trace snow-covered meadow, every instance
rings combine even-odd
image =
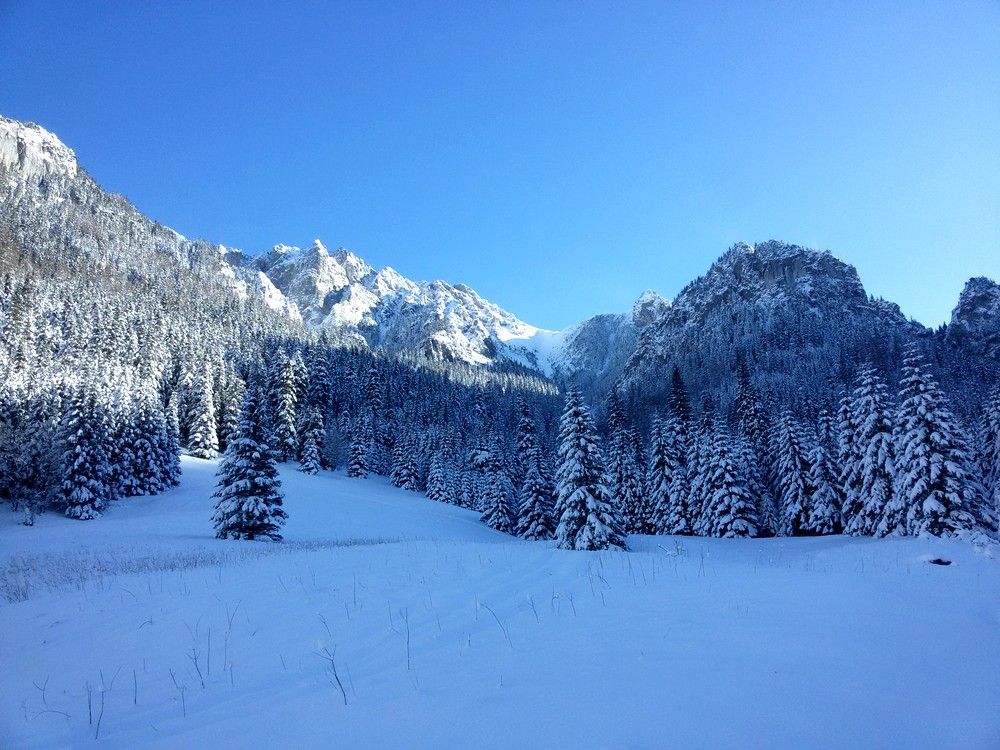
[[[994,551],[955,541],[829,537],[746,540],[630,536],[633,552],[578,553],[513,539],[484,527],[474,513],[393,488],[381,479],[355,480],[330,472],[311,477],[282,466],[288,520],[284,543],[217,541],[210,525],[215,462],[186,458],[182,486],[159,496],[120,501],[101,520],[85,524],[48,513],[32,528],[20,527],[16,513],[0,514],[0,588],[0,746],[17,748],[101,745],[111,747],[453,747],[694,748],[737,747],[995,748],[1000,746],[1000,561]]]

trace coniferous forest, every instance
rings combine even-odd
[[[995,349],[959,316],[953,326],[931,331],[902,318],[891,304],[866,297],[853,270],[826,254],[773,242],[734,248],[640,331],[634,349],[610,386],[602,387],[587,369],[549,372],[499,355],[483,365],[432,349],[386,347],[309,324],[270,304],[253,288],[226,283],[226,249],[184,240],[97,186],[75,169],[31,171],[5,166],[6,197],[0,217],[0,493],[28,526],[43,511],[94,522],[122,497],[156,494],[178,483],[180,452],[207,459],[222,457],[215,525],[219,536],[279,538],[283,514],[274,464],[296,462],[304,473],[343,468],[350,477],[387,476],[394,485],[482,513],[483,523],[507,533],[578,549],[626,547],[626,535],[635,533],[743,537],[844,534],[872,536],[957,536],[996,532],[1000,494],[1000,396]],[[12,138],[25,127],[5,120]]]

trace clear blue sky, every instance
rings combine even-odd
[[[966,278],[976,274],[1000,278],[1000,2],[631,2],[280,3],[206,2],[61,2],[0,0],[0,113],[41,123],[70,144],[102,186],[126,194],[146,213],[184,233],[257,252],[277,242],[346,245],[376,266],[391,265],[409,277],[464,282],[537,326],[561,327],[598,312],[625,310],[645,287],[672,296],[735,241],[774,238],[827,249],[857,266],[869,292],[898,301],[906,314],[933,325],[946,319]]]

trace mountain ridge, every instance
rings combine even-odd
[[[855,268],[829,253],[773,240],[732,245],[702,276],[687,284],[672,301],[652,291],[643,292],[628,312],[598,314],[558,332],[534,326],[488,300],[466,285],[440,281],[411,281],[391,267],[377,269],[343,246],[332,252],[318,239],[307,247],[279,244],[257,255],[203,240],[193,240],[144,216],[126,197],[103,190],[79,163],[75,152],[42,126],[0,117],[0,194],[16,233],[27,239],[61,232],[60,241],[85,257],[129,263],[129,253],[162,254],[202,274],[210,282],[227,286],[238,299],[255,299],[293,325],[324,333],[335,342],[481,365],[511,362],[563,382],[574,382],[596,397],[615,387],[635,387],[641,380],[656,380],[658,370],[683,359],[686,351],[698,350],[706,336],[717,347],[746,345],[723,340],[726,323],[718,310],[738,309],[762,327],[801,326],[796,316],[826,316],[854,331],[859,327],[907,337],[926,335],[930,329],[904,317],[896,304],[867,295]],[[995,281],[971,278],[956,305],[947,337],[958,346],[975,338],[974,348],[993,356],[1000,352],[1000,301]]]

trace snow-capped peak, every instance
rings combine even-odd
[[[72,179],[77,174],[78,165],[75,153],[53,134],[38,125],[11,120],[0,116],[0,175],[7,175],[9,180],[16,181],[24,186],[36,186],[41,179],[56,176]]]

